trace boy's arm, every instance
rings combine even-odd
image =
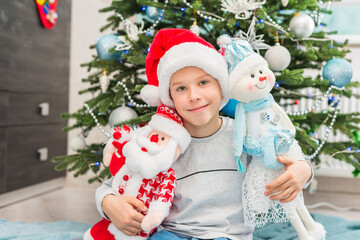
[[[305,156],[302,151],[301,148],[296,140],[294,140],[294,142],[290,148],[289,152],[286,155],[290,157],[291,157],[296,160],[303,161],[308,164],[311,170],[311,175],[310,177],[302,188],[304,189],[307,188],[313,179],[314,175],[314,172],[311,164],[309,161],[305,160]]]
[[[286,155],[288,156],[282,156],[277,158],[279,162],[283,163],[285,166],[285,172],[272,182],[266,185],[266,190],[264,193],[265,196],[270,196],[269,198],[272,200],[280,200],[280,202],[289,202],[295,198],[302,189],[310,183],[313,177],[313,170],[311,166],[308,162],[304,160],[305,158],[297,141],[294,141],[294,143]]]
[[[111,186],[112,185],[113,177],[104,182],[103,184],[96,189],[95,198],[96,205],[99,212],[102,217],[107,219],[110,220],[104,213],[102,209],[102,202],[105,197],[106,196],[112,194],[112,195],[116,195]]]
[[[265,186],[266,190],[264,193],[265,196],[269,196],[270,200],[279,200],[284,203],[292,201],[299,193],[307,182],[311,177],[311,168],[309,164],[305,161],[299,161],[287,156],[282,156],[277,158],[279,162],[284,163],[286,171],[280,175],[277,179],[270,183]]]
[[[96,193],[95,199],[98,210],[101,216],[109,220],[121,231],[127,235],[132,236],[136,235],[141,229],[141,222],[144,217],[137,209],[144,212],[148,210],[147,209],[144,203],[134,197],[128,196],[121,196],[117,195],[112,189],[111,184],[112,186],[113,177],[103,183],[100,187],[97,188]],[[108,214],[106,216],[105,212]]]

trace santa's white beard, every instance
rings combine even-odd
[[[161,147],[153,143],[146,137],[146,142],[143,136],[137,136],[134,134],[131,139],[123,148],[123,154],[126,159],[125,163],[129,170],[134,173],[139,173],[143,178],[148,179],[154,178],[157,174],[168,169],[172,164],[174,160],[175,155],[178,144],[175,140],[171,138],[168,143],[165,147],[161,146]],[[144,152],[141,148],[145,147],[149,152]],[[138,142],[137,138],[142,139]],[[141,142],[141,144],[138,143]],[[158,149],[155,148],[158,147]]]

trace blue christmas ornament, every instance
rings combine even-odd
[[[223,112],[227,115],[234,118],[235,116],[236,107],[239,102],[239,101],[234,99],[230,99],[228,102],[221,110]]]
[[[335,101],[335,97],[333,96],[329,96],[328,99],[328,105],[330,105]]]
[[[148,6],[146,9],[146,12],[145,10],[147,17],[148,17],[152,20],[157,20],[160,14],[160,10],[157,8],[152,6]]]
[[[121,44],[124,43],[120,40],[119,40],[117,36],[112,34],[107,34],[109,35],[105,35],[100,38],[97,43],[96,46],[97,53],[100,59],[105,60],[110,60],[115,59],[117,60],[122,57],[121,56],[123,52],[124,51],[116,51],[112,53],[109,53],[109,49],[110,50],[114,49],[116,45],[114,44],[117,43]]]
[[[345,86],[350,83],[351,79],[352,79],[353,73],[352,67],[350,63],[344,59],[338,58],[334,58],[327,62],[323,69],[323,78],[327,80],[329,80],[330,84],[340,88]]]

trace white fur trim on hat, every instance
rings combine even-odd
[[[160,95],[158,87],[153,85],[145,85],[141,90],[140,95],[144,102],[145,102],[151,106],[159,106],[161,103]]]
[[[159,81],[159,92],[162,103],[169,106],[174,107],[173,101],[170,96],[169,87],[171,76],[177,71],[183,68],[192,66],[200,68],[219,81],[221,92],[224,98],[221,103],[220,110],[228,102],[229,98],[228,86],[227,82],[228,74],[227,65],[225,60],[222,55],[217,52],[216,50],[196,42],[184,42],[169,49],[160,60],[157,70],[157,73]]]
[[[183,126],[175,122],[175,121],[159,115],[154,114],[156,115],[153,115],[151,120],[148,125],[155,130],[157,130],[165,133],[172,137],[179,144],[181,149],[181,153],[183,153],[186,149],[190,143],[191,139],[191,136]]]
[[[268,66],[267,62],[263,57],[258,54],[255,53],[245,58],[240,62],[239,62],[233,70],[229,75],[229,89],[232,89],[236,82],[242,78],[245,74],[250,73],[252,69],[256,66],[264,65]]]

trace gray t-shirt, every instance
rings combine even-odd
[[[242,192],[242,183],[245,175],[238,172],[232,148],[233,124],[233,119],[222,117],[223,122],[221,127],[217,132],[210,136],[205,138],[193,138],[187,149],[172,166],[175,171],[178,180],[173,203],[169,215],[164,221],[162,225],[165,229],[175,233],[183,234],[202,239],[211,239],[219,237],[226,237],[232,239],[252,239],[253,228],[245,225],[243,217]],[[245,159],[244,163],[246,164],[246,154],[243,154]]]

